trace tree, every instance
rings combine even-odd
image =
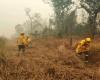
[[[32,13],[31,20],[26,20],[23,25],[24,27],[24,31],[25,29],[26,34],[30,35],[31,33],[31,36],[35,36],[38,32],[39,35],[40,33],[43,29],[44,25],[45,27],[44,21],[41,16],[40,13],[34,13],[33,15]],[[30,26],[30,24],[31,24],[31,25]]]
[[[24,32],[24,30],[21,24],[17,24],[15,27],[16,33],[19,34],[22,32]]]
[[[64,22],[65,12],[68,11],[69,7],[70,3],[71,5],[71,0],[51,0],[55,14],[55,18],[56,30],[59,32],[57,33],[62,35],[62,33],[64,29],[65,25],[66,26]]]
[[[88,22],[91,27],[90,26],[92,36],[94,39],[94,37],[96,33],[96,19],[97,15],[100,11],[100,0],[81,0],[81,7],[85,9],[88,13],[89,15]]]
[[[27,8],[25,9],[26,14],[28,16],[29,20],[27,21],[27,24],[28,24],[28,30],[29,32],[28,32],[30,35],[34,35],[35,34],[35,32],[38,32],[41,31],[43,27],[42,21],[43,21],[40,14],[39,13],[36,13],[32,15],[30,13],[31,12],[31,9],[30,8]],[[30,31],[29,31],[29,28],[30,28]],[[31,24],[29,25],[29,24]],[[30,27],[29,27],[30,26]]]
[[[52,29],[54,29],[55,21],[54,17],[52,16],[50,16],[49,21],[49,27],[50,31]]]
[[[35,13],[33,17],[32,16],[33,20],[33,30],[32,31],[33,33],[36,32],[40,33],[43,29],[43,19],[42,19],[40,14],[39,13]]]
[[[75,16],[76,10],[72,11],[69,15],[66,16],[65,20],[64,20],[66,24],[65,31],[66,33],[66,29],[68,33],[67,33],[69,36],[70,42],[69,40],[70,46],[72,46],[73,40],[72,36],[73,36],[75,26],[76,22],[76,14]]]
[[[26,8],[25,11],[27,16],[29,17],[30,21],[30,33],[32,36],[32,31],[33,27],[31,14],[30,15],[31,9],[30,8]]]

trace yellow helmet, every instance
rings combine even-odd
[[[20,32],[20,35],[24,35],[23,31],[21,34]]]
[[[85,40],[81,40],[80,43],[82,46],[85,42]]]
[[[91,42],[91,38],[87,38],[85,39],[87,42]]]

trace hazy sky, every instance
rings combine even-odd
[[[52,13],[52,8],[48,6],[50,5],[48,5],[43,3],[42,0],[0,0],[0,36],[3,35],[9,37],[13,34],[15,33],[14,27],[15,25],[20,23],[21,25],[26,19],[26,15],[24,9],[26,8],[30,8],[32,13],[39,12],[41,13],[43,17],[47,17],[51,15]]]

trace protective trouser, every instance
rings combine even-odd
[[[21,50],[24,54],[25,50],[25,45],[18,45],[18,49],[20,53]]]
[[[82,59],[84,59],[84,61],[88,62],[89,52],[87,51],[82,52],[78,53],[78,56]]]
[[[85,60],[86,61],[88,62],[89,58],[88,60],[89,56],[89,51],[86,51],[84,52]]]

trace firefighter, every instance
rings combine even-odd
[[[83,57],[84,55],[85,62],[88,62],[89,51],[90,49],[91,38],[87,38],[85,39],[80,41],[77,46],[76,48],[76,52],[78,55]]]
[[[19,52],[23,52],[24,54],[25,50],[25,34],[24,33],[20,33],[20,35],[17,40],[18,48]]]

